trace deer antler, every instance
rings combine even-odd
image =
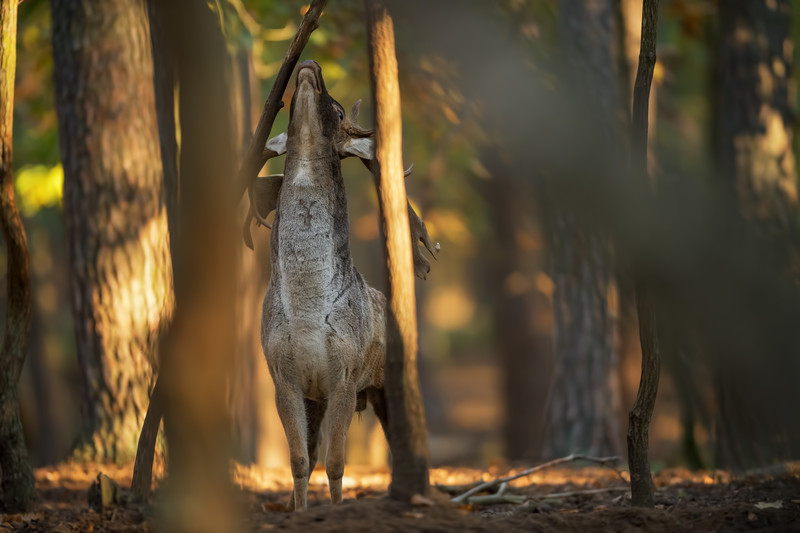
[[[425,280],[430,270],[430,262],[423,254],[418,245],[420,241],[425,247],[434,259],[436,259],[440,250],[439,242],[434,244],[431,240],[424,222],[416,213],[408,200],[407,204],[412,246],[412,251],[415,275],[419,278]],[[363,164],[372,172],[372,160],[360,158]],[[414,168],[413,163],[404,172],[404,178],[412,173]]]
[[[350,136],[358,138],[364,138],[373,136],[375,131],[374,129],[365,129],[358,125],[357,119],[359,114],[359,111],[362,100],[358,99],[353,105],[347,118],[347,122],[344,129]]]
[[[410,203],[407,204],[410,228],[415,275],[421,279],[425,280],[430,270],[430,263],[426,257],[421,252],[417,243],[421,242],[425,247],[434,259],[436,259],[440,250],[440,246],[438,242],[434,244],[431,240],[424,222],[415,212]]]
[[[273,210],[277,204],[278,193],[282,182],[282,174],[269,176],[266,178],[281,178],[274,187],[270,185],[267,191],[259,191],[258,198],[265,198],[261,203],[254,196],[254,187],[261,178],[257,177],[248,184],[247,190],[250,206],[248,213],[243,226],[243,239],[247,247],[253,250],[254,248],[250,228],[252,219],[255,218],[259,224],[263,225],[271,229],[271,225],[264,218]],[[283,154],[286,152],[286,146],[287,133],[283,133],[270,139],[266,144],[262,156],[265,161]],[[259,208],[259,203],[265,208]],[[273,180],[269,180],[268,183],[273,183]],[[260,214],[264,211],[264,215]]]

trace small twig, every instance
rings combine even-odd
[[[527,496],[510,494],[504,495],[500,494],[498,490],[498,493],[484,496],[474,496],[469,499],[469,504],[474,505],[485,505],[508,504],[519,504],[523,503],[529,499]]]
[[[499,496],[503,495],[507,489],[509,485],[508,482],[505,482],[501,484],[496,494]]]
[[[577,496],[600,494],[611,492],[630,492],[630,487],[606,487],[608,488],[589,489],[547,494],[539,496],[530,496],[529,499],[535,500],[556,499]]]
[[[599,458],[576,454],[572,454],[568,456],[552,460],[547,462],[523,471],[517,474],[482,483],[460,495],[450,499],[455,503],[464,503],[473,495],[493,487],[499,485],[524,477],[541,470],[557,465],[580,460],[592,462],[605,466],[618,461],[619,457],[615,456]]]

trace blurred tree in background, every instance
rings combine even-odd
[[[64,174],[64,203],[70,263],[72,304],[75,323],[77,355],[81,365],[84,425],[82,445],[76,453],[83,457],[124,462],[134,458],[139,431],[147,408],[159,333],[172,309],[172,274],[156,110],[149,24],[145,0],[108,2],[93,6],[82,0],[56,0],[52,1],[55,87]]]
[[[800,34],[800,19],[792,3],[662,0],[651,112],[649,166],[660,201],[645,202],[601,154],[615,155],[613,130],[628,112],[632,69],[638,53],[640,0],[577,2],[506,0],[488,3],[475,0],[426,2],[393,2],[403,107],[404,159],[417,169],[407,180],[408,195],[443,250],[426,281],[417,285],[421,377],[433,464],[533,458],[582,450],[620,451],[624,415],[636,391],[640,355],[629,273],[622,254],[645,257],[669,317],[665,366],[651,432],[653,464],[751,464],[772,457],[773,442],[785,444],[792,393],[787,391],[797,336],[789,330],[798,295],[782,283],[797,280],[796,230],[797,72],[790,43]],[[147,30],[147,1],[104,4],[89,18],[70,23],[85,3],[54,0],[54,29],[47,0],[20,3],[14,177],[19,204],[30,237],[35,304],[30,352],[20,383],[21,419],[37,465],[66,457],[79,431],[83,375],[92,378],[85,426],[93,432],[117,416],[133,438],[114,439],[114,446],[133,448],[151,380],[152,343],[169,306],[168,206],[177,200],[177,181],[167,177],[179,151],[180,131],[172,142],[164,132],[174,131],[174,80],[164,78],[157,33]],[[229,393],[239,459],[272,466],[283,464],[287,453],[256,328],[269,267],[268,230],[253,228],[256,252],[241,248],[236,363]],[[298,22],[306,3],[221,0],[210,3],[225,37],[232,67],[236,140],[242,147]],[[320,62],[329,92],[346,106],[369,94],[362,1],[345,0],[329,5],[302,58]],[[370,284],[384,288],[374,185],[359,161],[344,161],[354,261]],[[349,460],[385,465],[387,448],[370,412],[351,426]],[[61,167],[52,79],[55,54],[63,142],[79,155]],[[759,452],[726,450],[765,427]],[[278,115],[272,135],[286,129],[288,109]],[[86,38],[94,55],[64,43]],[[281,172],[280,160],[269,163],[264,173]],[[564,83],[562,75],[572,70],[581,81]],[[86,243],[81,256],[73,249],[78,235]],[[369,123],[372,110],[364,104],[362,123]],[[575,15],[592,8],[601,12],[590,18]]]

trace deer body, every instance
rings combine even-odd
[[[370,400],[385,430],[386,418],[383,394],[385,347],[385,299],[380,292],[368,286],[353,265],[350,250],[347,204],[340,163],[350,140],[340,125],[344,120],[342,107],[326,94],[318,64],[306,61],[299,68],[286,145],[286,163],[271,236],[272,272],[263,306],[262,329],[262,346],[276,390],[276,404],[288,440],[294,484],[292,506],[297,510],[305,508],[308,479],[318,457],[322,421],[327,412],[328,447],[326,465],[332,502],[341,502],[346,434],[360,394]]]

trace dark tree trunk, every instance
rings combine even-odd
[[[61,151],[65,175],[64,203],[71,271],[72,303],[83,386],[84,433],[77,456],[102,460],[126,461],[134,458],[139,432],[147,407],[159,332],[172,309],[172,276],[154,91],[150,34],[145,0],[125,0],[98,3],[87,0],[52,0],[54,68]]]
[[[554,282],[553,309],[555,322],[554,381],[548,403],[545,454],[551,457],[575,453],[605,456],[618,454],[622,449],[620,422],[621,396],[617,347],[615,343],[617,310],[608,303],[616,291],[613,275],[611,247],[607,239],[582,222],[578,214],[556,201],[544,209]],[[616,22],[614,0],[564,0],[559,3],[560,29],[564,52],[564,80],[575,93],[580,107],[586,109],[609,148],[619,150],[619,106],[616,43]]]
[[[536,231],[531,215],[530,194],[520,186],[521,181],[510,176],[511,170],[490,154],[484,157],[493,179],[485,183],[484,196],[489,202],[495,238],[490,256],[493,267],[495,306],[494,321],[495,341],[503,371],[504,424],[503,431],[506,459],[516,461],[541,457],[545,422],[545,409],[531,410],[530,406],[545,406],[552,369],[551,330],[543,326],[551,323],[549,295],[534,286],[534,275],[544,264],[542,249],[528,249],[521,244],[520,235]]]
[[[631,482],[632,505],[648,507],[653,507],[653,486],[649,460],[649,429],[657,393],[661,366],[658,320],[651,283],[641,265],[636,265],[636,295],[642,357],[640,382],[633,408],[630,412],[627,437],[628,459]],[[644,0],[639,62],[635,84],[631,126],[632,168],[635,177],[640,180],[639,186],[644,190],[649,184],[647,165],[648,123],[650,90],[656,59],[656,37],[658,17],[658,0]]]
[[[727,0],[719,4],[721,28],[719,55],[718,162],[722,177],[732,190],[743,213],[747,218],[764,224],[766,230],[779,232],[783,237],[786,228],[794,219],[797,208],[797,190],[795,160],[792,148],[793,143],[792,112],[790,107],[789,88],[793,64],[793,49],[790,29],[791,9],[790,0]]]
[[[718,136],[717,155],[720,175],[730,195],[731,206],[737,206],[749,230],[755,230],[765,242],[776,267],[783,272],[790,272],[797,279],[797,267],[791,263],[799,248],[797,219],[798,205],[797,173],[793,145],[793,116],[790,104],[789,86],[793,64],[791,28],[791,2],[787,0],[728,0],[720,3],[720,28],[718,78],[719,95],[717,113]],[[754,377],[761,369],[748,370],[742,363],[731,365],[728,353],[717,353],[713,369],[717,409],[716,438],[716,461],[719,466],[742,468],[757,466],[781,458],[779,429],[771,426],[773,409],[762,401],[753,389]]]
[[[0,69],[4,73],[0,78],[0,218],[7,251],[7,295],[8,299],[3,342],[0,354],[0,474],[2,472],[0,510],[8,512],[17,512],[27,510],[33,502],[35,486],[22,429],[17,392],[17,386],[28,347],[33,303],[32,299],[30,261],[26,234],[15,201],[12,165],[12,142],[14,89],[16,56],[17,0],[0,0]]]
[[[429,487],[427,435],[424,409],[419,387],[417,367],[417,331],[414,284],[414,272],[402,159],[402,127],[397,62],[395,54],[394,30],[392,20],[382,3],[376,0],[364,0],[367,14],[368,48],[370,63],[370,77],[376,120],[376,152],[373,170],[378,186],[381,222],[387,265],[388,292],[387,297],[386,381],[385,386],[389,425],[388,437],[392,454],[392,481],[389,494],[393,499],[407,500],[415,494],[427,494]]]

